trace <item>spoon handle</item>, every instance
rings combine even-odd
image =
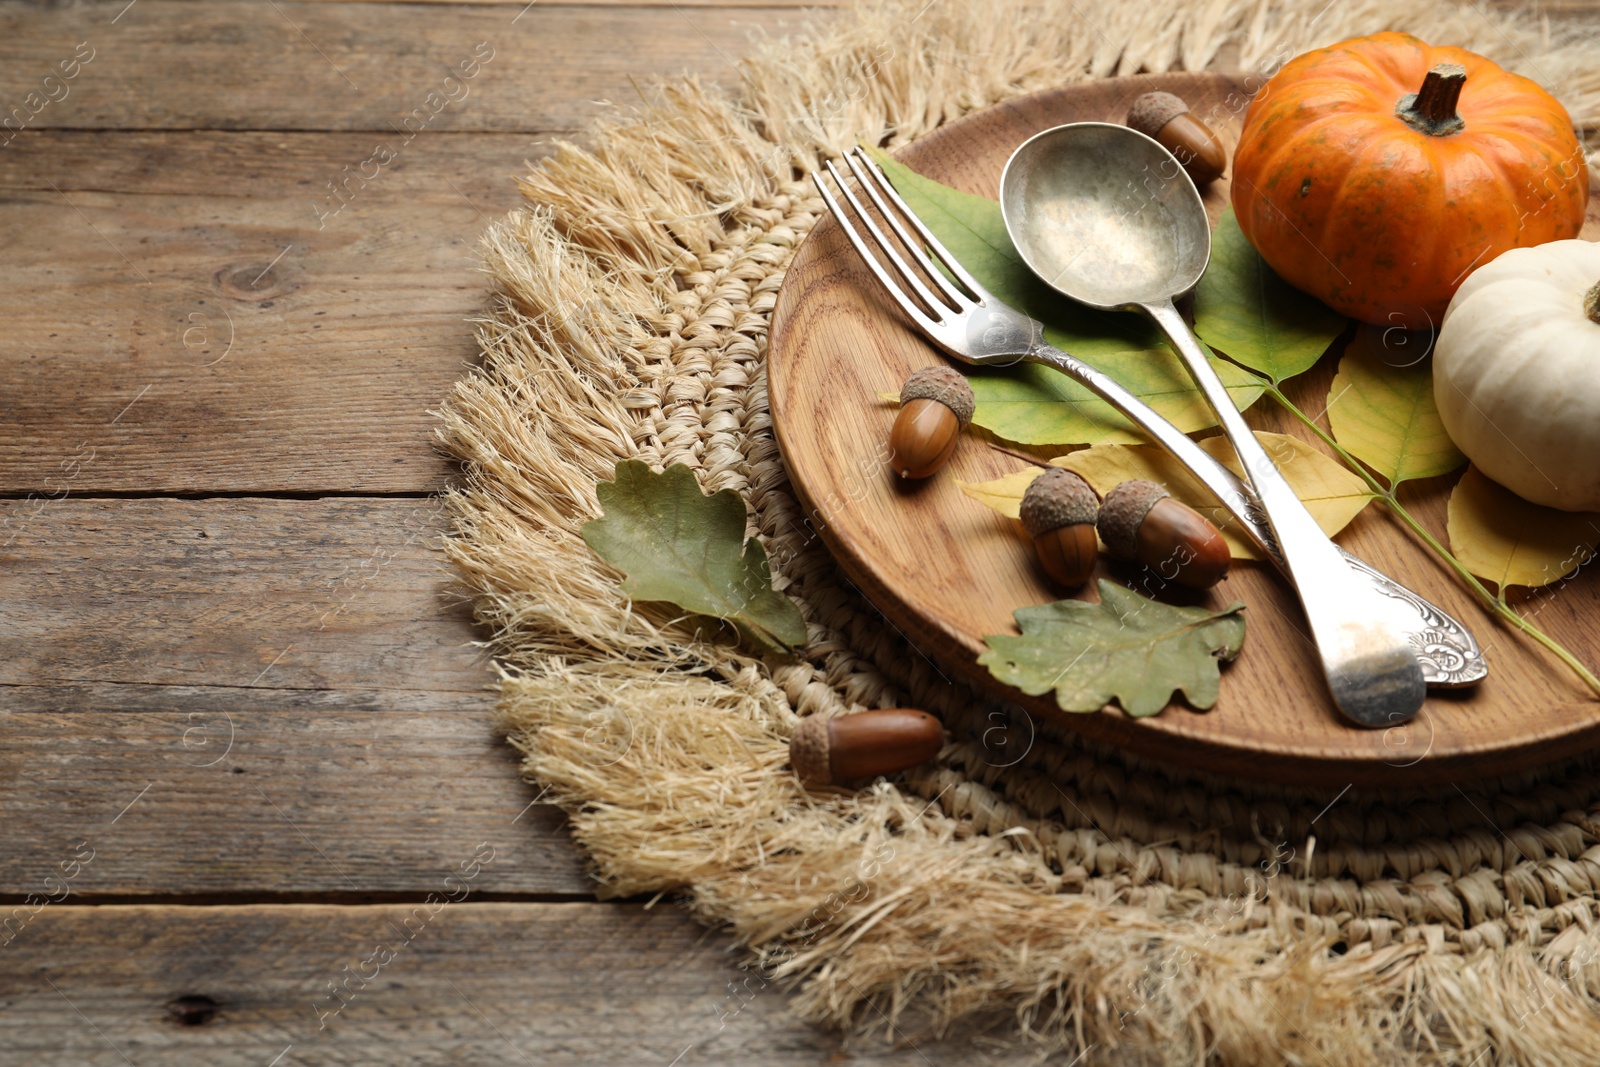
[[[1237,410],[1195,336],[1170,301],[1141,306],[1165,332],[1208,401],[1235,450],[1267,518],[1301,600],[1334,702],[1347,717],[1366,727],[1391,727],[1410,720],[1420,708],[1426,693],[1422,672],[1409,641],[1391,627],[1375,592],[1354,573],[1339,550],[1315,522]]]

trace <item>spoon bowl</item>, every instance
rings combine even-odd
[[[1008,232],[1025,262],[1045,283],[1078,302],[1104,310],[1122,310],[1162,302],[1193,289],[1207,267],[1211,248],[1210,224],[1197,189],[1170,152],[1152,138],[1122,125],[1086,122],[1055,127],[1033,136],[1014,151],[1003,172],[999,199]]]

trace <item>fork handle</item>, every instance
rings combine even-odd
[[[1288,566],[1270,524],[1251,490],[1230,470],[1169,421],[1107,375],[1036,336],[1025,361],[1053,367],[1083,385],[1122,414],[1198,478],[1239,522],[1246,534],[1280,571],[1288,575]]]

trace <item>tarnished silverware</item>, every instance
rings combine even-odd
[[[1020,145],[1008,162],[1002,177],[1000,202],[1013,243],[1035,274],[1062,294],[1101,311],[1143,311],[1164,332],[1208,402],[1238,456],[1287,566],[1287,575],[1299,596],[1333,701],[1349,719],[1366,727],[1386,727],[1409,721],[1421,707],[1426,691],[1420,664],[1408,638],[1384,614],[1377,595],[1366,582],[1351,582],[1352,570],[1288,484],[1236,408],[1202,346],[1173,304],[1197,285],[1211,258],[1211,228],[1195,183],[1161,144],[1136,130],[1108,123],[1073,123],[1042,132]]]
[[[826,166],[855,217],[843,207],[819,173],[813,175],[823,199],[858,253],[901,310],[940,348],[962,362],[986,367],[1033,361],[1060,370],[1108,402],[1183,464],[1227,506],[1267,559],[1287,573],[1284,557],[1251,489],[1183,433],[1106,375],[1044,342],[1040,323],[998,301],[974,280],[904,203],[872,161],[857,149],[845,161],[896,240],[891,240],[831,162]],[[1451,687],[1475,684],[1487,673],[1480,649],[1470,633],[1454,617],[1365,563],[1352,572],[1381,595],[1382,615],[1408,634],[1429,685]],[[934,268],[926,256],[934,256],[949,276]],[[916,260],[921,270],[913,269],[906,257]]]

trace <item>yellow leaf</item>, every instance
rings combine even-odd
[[[1324,532],[1331,537],[1343,530],[1367,505],[1373,498],[1364,481],[1332,457],[1296,437],[1256,430],[1255,436],[1277,468]],[[1216,436],[1200,441],[1200,447],[1218,459],[1236,474],[1243,475],[1243,468],[1226,437]]]
[[[1531,503],[1492,481],[1472,465],[1452,492],[1448,505],[1447,530],[1452,550],[1464,566],[1474,574],[1500,586],[1540,587],[1558,581],[1588,560],[1600,542],[1600,514],[1565,512]]]
[[[1194,476],[1162,449],[1152,445],[1103,445],[1081,450],[1050,461],[1081,475],[1101,497],[1119,483],[1132,479],[1150,480],[1165,487],[1173,496],[1204,514],[1222,533],[1234,558],[1257,559],[1259,555],[1234,518]],[[1343,529],[1371,499],[1364,483],[1332,458],[1294,437],[1258,431],[1256,436],[1321,528],[1331,536]],[[1017,517],[1023,492],[1041,470],[1031,467],[987,483],[957,483],[966,495],[1011,518]],[[1237,474],[1243,470],[1226,438],[1218,435],[1198,443]]]
[[[1407,365],[1399,356],[1385,353],[1377,327],[1363,326],[1348,346],[1330,390],[1326,413],[1336,440],[1393,485],[1406,480],[1436,476],[1459,468],[1466,460],[1447,434],[1435,403],[1431,362],[1414,360]]]
[[[1258,560],[1259,554],[1251,541],[1240,530],[1238,523],[1218,502],[1215,496],[1164,450],[1152,445],[1101,445],[1079,451],[1050,461],[1052,465],[1065,467],[1080,475],[1102,498],[1114,487],[1124,481],[1142,479],[1162,485],[1175,498],[1195,508],[1217,527],[1227,542],[1233,558]],[[1230,448],[1226,453],[1231,459],[1233,454]]]

